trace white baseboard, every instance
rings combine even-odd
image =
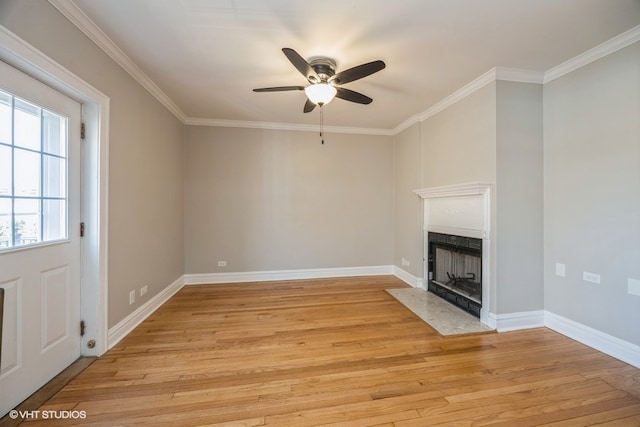
[[[163,304],[167,301],[184,286],[184,276],[181,276],[169,286],[150,299],[108,331],[108,349],[112,348]]]
[[[425,282],[423,278],[417,277],[411,274],[399,267],[394,265],[393,268],[393,275],[397,277],[414,288],[418,288],[426,290]]]
[[[185,285],[212,284],[254,282],[288,280],[294,280],[324,278],[362,276],[393,275],[393,266],[385,265],[383,266],[349,267],[339,268],[308,269],[290,270],[268,271],[239,272],[223,273],[185,274],[184,279]]]
[[[501,332],[541,327],[546,327],[590,347],[631,365],[640,368],[640,346],[633,344],[574,321],[545,310],[514,313],[497,315],[489,312],[487,325]]]
[[[534,311],[510,313],[497,315],[493,313],[488,313],[488,325],[499,332],[503,332],[541,327],[545,326],[545,314],[544,310],[537,310],[539,311]]]
[[[640,346],[628,342],[553,313],[545,311],[545,326],[559,333],[613,357],[640,369]]]

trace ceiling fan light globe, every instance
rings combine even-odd
[[[306,95],[310,101],[317,105],[322,106],[328,104],[335,96],[337,92],[336,88],[332,85],[324,83],[319,83],[308,86],[304,89]]]

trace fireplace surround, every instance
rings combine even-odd
[[[451,302],[455,299],[457,304],[459,296],[463,308],[478,317],[482,323],[490,325],[491,297],[490,286],[492,274],[491,264],[493,247],[491,235],[492,211],[491,184],[482,182],[467,183],[421,189],[414,192],[424,200],[424,271],[427,289],[438,294]],[[435,262],[437,254],[443,255],[437,250],[450,252],[441,263],[450,264],[448,272],[451,277],[446,275],[448,269],[441,265],[438,274],[438,266]],[[473,254],[469,253],[469,249],[478,251]],[[441,234],[449,237],[433,237]],[[430,266],[430,260],[435,264]],[[466,244],[467,248],[460,248]]]

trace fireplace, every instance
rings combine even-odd
[[[475,316],[480,318],[480,310],[482,306],[482,239],[438,233],[428,232],[428,241],[429,254],[428,263],[428,275],[429,279],[427,289]]]
[[[491,195],[491,183],[471,182],[467,183],[419,189],[414,191],[424,200],[424,266],[425,288],[462,308],[475,316],[480,318],[480,322],[491,325],[490,309],[493,305],[491,296],[493,239],[491,230],[493,201]]]
[[[427,289],[477,317],[480,317],[480,312],[482,305],[482,240],[477,238],[429,232],[428,237],[428,285]]]

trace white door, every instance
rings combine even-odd
[[[0,418],[65,368],[80,356],[80,129],[81,105],[67,97],[0,61],[0,286],[5,292],[0,370]]]

